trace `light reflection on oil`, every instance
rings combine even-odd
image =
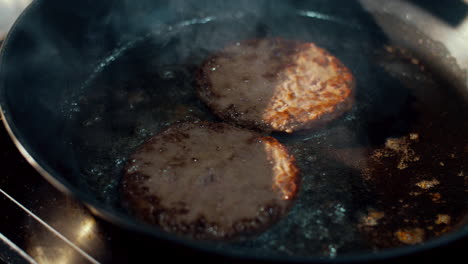
[[[93,239],[94,232],[93,234],[96,224],[95,219],[91,217],[83,220],[81,223],[76,236],[76,240],[78,244],[80,244],[87,239]]]
[[[82,208],[65,208],[64,212],[56,214],[57,218],[47,221],[50,225],[64,236],[64,240],[52,232],[41,229],[39,232],[35,232],[30,239],[27,251],[38,263],[84,263],[100,263],[90,254],[94,252],[100,252],[104,246],[102,238],[98,236],[98,228],[96,220],[86,211]]]

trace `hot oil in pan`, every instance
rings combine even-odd
[[[466,165],[468,161],[468,123],[468,108],[465,101],[444,81],[429,71],[426,65],[413,56],[408,50],[387,45],[378,54],[378,64],[391,76],[398,79],[411,93],[414,98],[411,103],[409,111],[404,112],[405,116],[414,113],[415,117],[406,133],[385,138],[383,143],[368,149],[367,164],[361,164],[360,170],[376,200],[376,207],[368,209],[368,213],[361,220],[359,227],[378,247],[392,247],[404,244],[416,244],[452,230],[461,224],[467,213],[467,188]],[[429,46],[446,58],[451,59],[439,44],[421,38],[418,42],[422,45]]]
[[[93,196],[114,208],[119,208],[119,182],[123,166],[131,152],[147,138],[175,122],[202,120],[218,121],[196,97],[193,84],[193,73],[207,56],[225,45],[242,39],[277,36],[315,42],[335,55],[351,69],[357,80],[356,101],[352,110],[342,118],[319,130],[299,132],[290,135],[273,133],[295,155],[302,177],[299,195],[289,215],[261,235],[214,246],[230,250],[251,250],[257,254],[316,255],[334,256],[338,254],[417,243],[448,231],[466,214],[467,154],[467,109],[446,83],[440,82],[424,65],[407,51],[386,44],[385,39],[362,30],[357,30],[331,22],[301,17],[293,17],[277,21],[244,17],[238,20],[218,21],[214,19],[193,21],[186,26],[163,30],[131,45],[110,63],[104,64],[87,83],[77,101],[81,111],[73,115],[75,135],[74,144],[82,162],[83,183]]]

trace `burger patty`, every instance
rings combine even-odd
[[[289,155],[285,147],[272,137],[264,137],[251,131],[222,123],[199,122],[195,123],[188,122],[171,126],[166,130],[145,142],[131,155],[125,168],[121,188],[124,203],[136,216],[149,223],[159,226],[166,231],[198,239],[218,239],[229,238],[242,234],[256,233],[263,230],[276,221],[287,212],[297,191],[297,171],[293,157]]]
[[[199,96],[220,118],[244,126],[269,131],[273,130],[291,133],[296,130],[312,128],[325,123],[341,115],[351,108],[353,99],[354,79],[349,69],[344,66],[337,58],[315,44],[283,39],[259,39],[240,42],[228,46],[205,61],[196,75]]]

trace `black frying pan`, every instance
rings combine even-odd
[[[22,153],[39,172],[58,188],[79,198],[97,215],[120,226],[208,251],[238,257],[296,261],[316,261],[331,258],[338,260],[362,260],[400,255],[434,247],[468,235],[467,214],[468,136],[465,63],[466,58],[436,40],[420,26],[426,17],[420,9],[401,1],[217,1],[115,1],[111,2],[81,1],[73,3],[51,0],[34,2],[19,19],[5,41],[0,62],[0,100],[4,122]],[[120,205],[119,182],[126,157],[147,138],[170,125],[181,121],[202,120],[220,121],[198,100],[194,92],[193,75],[199,65],[211,53],[234,41],[262,37],[280,37],[314,42],[334,54],[351,69],[357,80],[356,103],[349,113],[322,129],[291,134],[272,133],[296,156],[302,179],[299,195],[290,213],[264,233],[227,242],[208,242],[184,240],[138,222]],[[454,3],[445,6],[451,13],[453,27],[463,19],[466,6]]]

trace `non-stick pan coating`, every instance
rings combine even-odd
[[[237,11],[189,16],[171,23],[148,25],[121,37],[115,44],[116,48],[97,62],[88,59],[101,49],[86,49],[86,55],[74,61],[57,60],[42,68],[41,75],[56,74],[55,82],[50,85],[54,93],[27,88],[26,92],[39,95],[13,97],[13,92],[3,92],[10,108],[15,104],[23,107],[9,121],[21,130],[35,130],[38,134],[22,141],[31,156],[68,188],[77,190],[90,204],[116,215],[124,222],[136,222],[120,204],[119,183],[122,169],[130,153],[146,139],[175,122],[191,120],[219,121],[197,97],[194,91],[194,73],[205,58],[227,44],[250,38],[279,37],[313,42],[332,53],[351,69],[357,81],[355,105],[351,111],[325,128],[288,134],[272,133],[296,156],[302,177],[299,195],[290,213],[281,221],[262,234],[224,243],[208,244],[212,248],[228,254],[271,257],[306,256],[336,256],[402,246],[397,233],[419,228],[424,230],[425,240],[453,230],[466,214],[466,180],[468,117],[466,104],[446,80],[409,51],[391,44],[368,15],[358,8],[356,16],[337,16],[288,6],[258,13],[256,9],[241,8]],[[441,57],[449,56],[444,48],[422,35],[417,35],[421,40],[421,48],[442,52]],[[61,41],[51,28],[48,41],[23,56],[32,56],[45,45],[55,46],[53,41]],[[45,55],[54,56],[75,47],[62,43],[59,50],[46,49]],[[365,221],[372,211],[385,214],[374,226]],[[424,180],[438,180],[434,187],[427,190],[419,187]],[[450,223],[435,224],[438,215],[450,215]],[[28,115],[25,106],[39,109],[40,116]],[[401,151],[390,148],[393,139],[400,143]],[[41,77],[25,76],[45,87]],[[31,35],[18,33],[17,39],[29,40]],[[26,71],[41,65],[21,65]],[[402,154],[414,153],[412,158],[403,158]],[[46,130],[37,129],[45,124],[49,125]],[[4,86],[14,82],[7,78]],[[63,69],[65,61],[72,65]]]

